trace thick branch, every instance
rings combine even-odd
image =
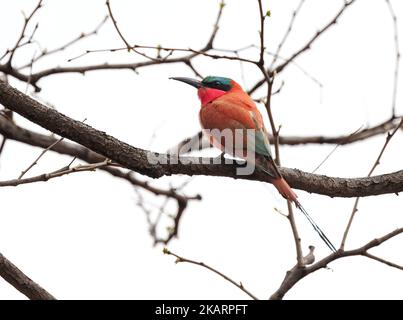
[[[92,164],[104,161],[105,157],[82,146],[64,141],[61,141],[53,136],[41,134],[22,128],[3,117],[0,117],[0,134],[9,139],[19,141],[26,144],[46,149],[53,146],[49,151],[57,152],[61,154],[72,156]],[[174,221],[174,226],[172,230],[166,238],[156,238],[155,241],[166,244],[172,239],[178,235],[179,225],[180,219],[188,205],[189,201],[197,200],[201,200],[201,195],[190,196],[184,195],[171,188],[165,189],[156,187],[150,184],[146,181],[141,180],[136,177],[133,172],[126,172],[117,168],[106,166],[101,166],[100,169],[109,173],[114,176],[125,180],[134,186],[144,189],[157,196],[162,196],[176,201],[178,209]],[[47,177],[45,175],[37,177],[29,178],[25,182],[37,181]],[[18,184],[22,183],[18,180]]]
[[[93,128],[79,121],[74,120],[54,110],[43,105],[0,80],[0,103],[9,109],[18,113],[33,122],[55,133],[78,143],[128,168],[145,175],[156,178],[166,175],[180,174],[218,176],[264,181],[268,181],[267,176],[257,172],[248,176],[240,176],[236,174],[237,165],[225,165],[209,164],[211,159],[192,157],[180,157],[178,162],[176,156],[160,154],[160,163],[153,163],[148,160],[154,157],[152,152],[131,146],[103,132]],[[303,172],[296,169],[280,168],[281,172],[292,187],[310,192],[336,197],[358,197],[390,193],[397,193],[403,191],[403,170],[388,174],[366,178],[356,178],[352,179],[340,178],[335,178]]]
[[[53,296],[33,281],[20,270],[10,261],[0,253],[0,275],[3,279],[9,283],[19,291],[32,300],[56,300]]]

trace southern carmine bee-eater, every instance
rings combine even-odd
[[[248,161],[254,161],[254,165],[267,174],[270,181],[284,198],[294,203],[298,209],[302,212],[325,243],[334,253],[337,249],[334,246],[298,201],[297,196],[282,176],[270,152],[270,146],[267,133],[263,121],[262,116],[251,97],[243,90],[239,84],[229,78],[214,76],[209,76],[200,81],[182,77],[175,77],[171,78],[188,84],[196,88],[201,103],[201,107],[199,115],[201,125],[206,132],[229,130],[232,132],[234,137],[241,132],[252,129],[254,131],[252,144],[249,140],[250,136],[244,135],[244,143],[240,144],[234,141],[215,136],[210,134],[210,139],[213,145],[225,152],[233,156],[244,158]],[[253,158],[247,155],[253,154]]]

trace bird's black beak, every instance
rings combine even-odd
[[[188,84],[196,88],[198,88],[202,87],[202,85],[201,81],[189,78],[183,77],[172,77],[169,79],[171,79],[183,82]]]

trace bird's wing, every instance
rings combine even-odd
[[[200,121],[204,129],[217,129],[222,131],[228,129],[232,130],[234,140],[231,146],[228,146],[228,139],[223,140],[221,136],[210,135],[214,145],[229,154],[238,156],[256,164],[261,170],[265,172],[275,180],[281,176],[272,158],[268,136],[260,113],[253,102],[249,97],[242,99],[228,95],[229,97],[225,99],[218,99],[200,109]],[[255,129],[248,134],[247,129]],[[237,145],[237,141],[243,142]]]
[[[255,146],[255,152],[258,154],[268,157],[272,158],[271,152],[270,149],[270,145],[266,129],[265,129],[264,125],[259,126],[258,120],[256,119],[256,115],[251,110],[250,112],[250,116],[255,125],[256,130],[255,131],[255,137],[254,142]],[[253,142],[254,141],[249,141],[249,142]]]
[[[200,109],[200,119],[202,126],[206,129],[217,129],[222,130],[229,129],[234,130],[239,129],[243,130],[248,129],[254,129],[254,137],[251,135],[247,135],[245,131],[243,131],[244,137],[244,145],[249,150],[266,157],[271,157],[270,146],[266,130],[263,123],[262,116],[249,96],[233,96],[229,95],[224,99],[218,99]]]

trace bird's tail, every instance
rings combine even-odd
[[[332,252],[336,252],[337,250],[330,240],[327,237],[324,233],[311,217],[301,204],[300,205],[299,201],[296,201],[295,204],[298,209],[303,213],[315,230],[326,244]]]
[[[282,196],[288,200],[293,202],[296,206],[304,215],[324,242],[329,247],[332,252],[336,252],[337,251],[335,247],[320,228],[315,222],[304,208],[300,203],[297,198],[297,196],[285,180],[285,179],[281,177],[276,179],[272,180],[273,185],[274,185]]]

